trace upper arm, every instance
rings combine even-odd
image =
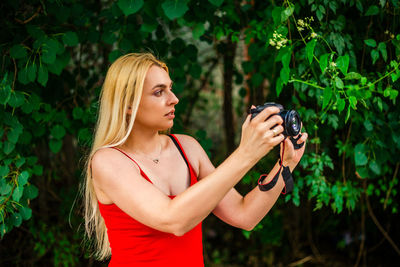
[[[227,223],[234,226],[240,226],[240,217],[238,212],[240,209],[243,198],[241,194],[234,188],[232,188],[219,203],[213,212],[218,218]],[[213,172],[215,168],[208,156],[204,150],[198,142],[192,137],[185,135],[177,135],[178,138],[185,150],[186,151],[190,151],[190,155],[186,155],[189,157],[190,156],[196,155],[196,159],[192,161],[198,165],[198,179],[200,180]]]
[[[196,139],[188,135],[176,134],[175,136],[177,137],[182,146],[185,151],[189,161],[191,164],[197,175],[197,178],[200,180],[208,175],[214,171],[215,169],[207,154],[199,143]]]
[[[96,193],[100,191],[113,203],[117,205],[122,210],[133,218],[142,223],[158,230],[168,232],[173,232],[171,222],[167,217],[168,206],[170,203],[170,198],[142,177],[137,166],[120,152],[113,149],[106,148],[100,150],[95,153],[92,159],[92,175],[94,182]]]

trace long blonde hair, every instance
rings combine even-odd
[[[119,58],[110,66],[105,79],[100,96],[100,103],[98,117],[94,135],[94,139],[91,150],[86,161],[86,174],[82,189],[84,196],[84,213],[86,234],[89,239],[94,239],[95,256],[99,259],[106,259],[111,255],[111,251],[106,228],[105,223],[100,213],[91,175],[91,159],[95,152],[101,148],[117,146],[123,144],[131,133],[141,98],[144,82],[147,72],[151,66],[155,65],[165,69],[168,73],[168,69],[165,63],[156,59],[151,53],[130,53]],[[131,115],[126,114],[129,106],[132,112]]]

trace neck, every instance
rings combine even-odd
[[[133,127],[132,131],[126,141],[122,146],[126,150],[129,152],[138,151],[144,154],[154,155],[160,152],[160,144],[162,147],[162,139],[158,131],[151,129],[145,129],[138,127]]]

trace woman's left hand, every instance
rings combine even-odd
[[[282,142],[280,146],[281,146],[281,156],[282,154],[283,142],[285,142],[285,149],[283,159],[283,166],[289,166],[291,172],[293,172],[294,168],[296,167],[303,155],[305,150],[306,143],[305,143],[308,137],[308,133],[301,133],[301,137],[297,142],[297,144],[300,144],[304,142],[304,144],[301,148],[297,149],[295,149],[289,137],[288,137]],[[299,137],[297,136],[296,135],[295,139]]]

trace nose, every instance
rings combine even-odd
[[[179,101],[179,100],[176,96],[172,91],[170,91],[169,100],[169,105],[176,105]]]

